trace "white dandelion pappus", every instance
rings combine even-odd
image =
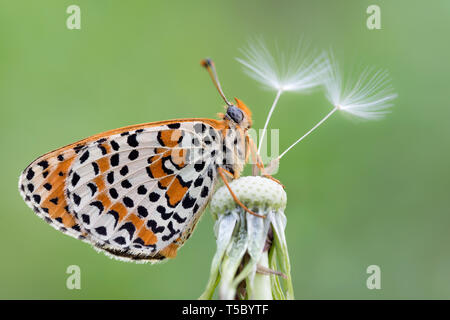
[[[329,64],[328,71],[325,75],[323,82],[328,100],[339,110],[346,112],[360,118],[368,120],[375,120],[383,118],[390,111],[386,110],[393,105],[391,101],[397,97],[392,86],[387,70],[377,70],[373,67],[365,68],[357,79],[344,85],[342,73],[340,71],[339,66],[331,54],[328,64]]]
[[[258,153],[260,152],[262,144],[269,121],[282,93],[286,91],[306,92],[322,84],[323,74],[327,72],[328,68],[328,63],[323,54],[317,56],[316,52],[312,51],[308,53],[307,46],[300,42],[299,46],[292,50],[286,55],[277,50],[275,55],[270,52],[262,39],[259,39],[249,44],[247,48],[241,50],[243,54],[244,58],[236,58],[243,66],[244,70],[249,76],[262,84],[267,88],[271,89],[275,89],[277,93],[268,114],[258,145]]]
[[[276,49],[276,54],[272,54],[267,47],[263,40],[259,39],[249,44],[247,48],[241,50],[244,56],[243,59],[237,57],[237,61],[243,65],[245,71],[248,75],[268,88],[280,91],[305,91],[322,84],[322,80],[321,76],[327,71],[328,67],[326,58],[324,54],[317,55],[317,52],[313,51],[308,52],[308,46],[301,41],[297,47],[285,54]]]
[[[342,75],[336,62],[330,53],[330,58],[327,58],[328,64],[328,69],[323,78],[323,85],[325,89],[327,98],[334,107],[330,112],[311,129],[285,150],[282,154],[272,161],[278,162],[288,151],[305,138],[337,111],[342,111],[363,119],[370,120],[382,119],[388,111],[386,109],[392,106],[392,102],[397,96],[393,89],[387,70],[377,70],[373,68],[366,68],[355,81],[351,81],[344,85]]]

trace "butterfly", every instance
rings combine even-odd
[[[92,244],[94,248],[120,260],[144,262],[156,262],[176,256],[177,251],[191,235],[215,188],[220,179],[226,184],[233,197],[247,212],[257,215],[243,205],[236,197],[226,181],[238,178],[254,147],[247,130],[252,126],[251,110],[240,100],[235,97],[235,105],[228,101],[222,91],[213,62],[208,58],[201,62],[209,73],[217,90],[226,103],[226,112],[218,115],[220,119],[194,118],[180,119],[147,123],[119,128],[95,135],[42,155],[25,168],[19,179],[19,190],[26,203],[41,218],[55,228],[68,235]]]

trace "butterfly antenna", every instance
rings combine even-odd
[[[231,104],[226,98],[222,90],[213,61],[211,59],[207,58],[201,61],[201,65],[206,68],[211,77],[212,80],[214,85],[225,102],[228,106],[231,106]]]

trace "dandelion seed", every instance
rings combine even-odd
[[[320,85],[322,82],[321,76],[327,71],[327,62],[323,54],[317,55],[317,52],[313,51],[308,52],[308,46],[301,42],[296,48],[287,54],[281,53],[278,49],[274,55],[269,50],[263,40],[259,39],[247,45],[249,46],[242,50],[244,58],[236,58],[243,66],[246,73],[251,77],[265,86],[278,91],[304,91]]]
[[[323,83],[326,93],[326,98],[330,101],[334,108],[321,120],[311,129],[285,150],[278,158],[272,161],[278,161],[291,149],[310,134],[337,111],[342,111],[363,119],[370,120],[382,119],[388,111],[387,109],[393,105],[392,102],[397,96],[391,84],[387,70],[377,70],[373,68],[366,68],[356,80],[348,83],[344,87],[342,74],[339,69],[338,65],[331,54],[328,60],[328,70],[324,76]]]
[[[343,82],[343,77],[338,64],[332,55],[328,60],[328,71],[323,78],[323,82],[328,100],[336,107],[340,110],[361,118],[369,120],[381,119],[390,111],[386,110],[393,105],[391,101],[397,97],[392,86],[387,70],[377,70],[374,68],[366,68],[354,82],[348,82],[345,86]]]
[[[258,145],[258,153],[260,152],[265,133],[273,112],[274,111],[282,93],[288,91],[305,92],[322,84],[322,79],[323,75],[328,69],[328,65],[324,54],[318,55],[313,51],[307,54],[307,46],[302,43],[288,54],[284,54],[277,50],[275,55],[270,52],[262,39],[259,39],[249,44],[247,48],[242,50],[244,58],[236,58],[243,66],[246,73],[251,77],[262,84],[267,88],[277,90],[276,95],[268,114]]]

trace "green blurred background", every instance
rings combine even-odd
[[[179,253],[176,259],[160,265],[138,265],[115,261],[97,253],[87,245],[58,232],[36,217],[21,199],[16,186],[20,172],[39,155],[90,135],[117,127],[151,121],[188,117],[214,117],[224,105],[198,61],[205,56],[214,57],[226,94],[240,98],[253,109],[255,128],[261,127],[274,96],[273,92],[261,90],[259,84],[244,75],[235,58],[251,37],[262,36],[269,42],[289,43],[303,37],[319,48],[333,48],[338,59],[350,70],[355,65],[375,65],[389,70],[399,96],[392,114],[381,122],[354,122],[338,114],[284,158],[277,178],[283,182],[288,193],[287,230],[296,299],[389,299],[450,298],[450,106],[449,102],[450,46],[450,1],[424,1],[185,1],[35,1],[14,1],[0,0],[0,85],[1,201],[4,206],[0,216],[0,298],[49,299],[196,299],[204,288],[215,247],[212,218],[207,210],[192,238]],[[283,95],[271,123],[271,128],[280,128],[281,151],[319,120],[331,108],[321,92],[308,95],[290,93]],[[371,3],[381,6],[382,31],[366,29],[366,9]],[[73,264],[81,266],[81,290],[66,290],[66,267]],[[68,30],[66,9],[71,3],[81,6],[81,30]],[[366,268],[373,264],[381,266],[381,290],[368,290]]]

